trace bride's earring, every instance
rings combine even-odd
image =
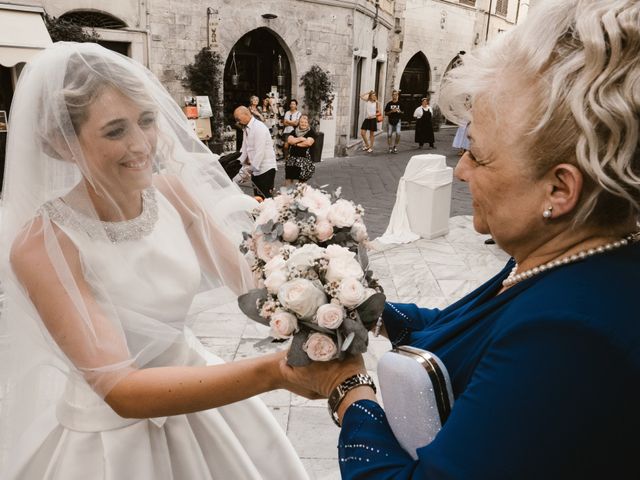
[[[553,208],[551,205],[544,210],[542,215],[544,219],[550,219],[552,216],[552,212]]]

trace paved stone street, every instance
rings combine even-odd
[[[449,166],[454,167],[459,159],[456,149],[451,146],[457,127],[444,126],[436,134],[435,151],[428,148],[417,149],[413,131],[403,132],[397,154],[387,154],[386,132],[376,136],[373,154],[368,154],[353,148],[349,157],[326,159],[316,165],[316,173],[309,183],[314,186],[329,185],[329,191],[341,185],[343,197],[361,204],[365,209],[365,219],[371,239],[380,236],[386,229],[394,203],[399,178],[403,175],[406,166],[411,156],[423,153],[433,153],[445,155]],[[451,216],[467,215],[471,214],[471,204],[467,185],[454,178],[452,189]],[[276,186],[282,185],[284,181],[284,164],[279,162]]]
[[[487,246],[482,241],[488,237],[476,234],[471,225],[469,193],[465,184],[454,179],[449,234],[432,240],[421,239],[405,245],[384,245],[376,241],[372,242],[370,256],[371,266],[390,301],[412,302],[427,307],[444,307],[467,293],[501,269],[507,256],[495,246]],[[362,204],[365,209],[365,219],[371,238],[375,239],[385,231],[394,202],[398,182],[411,156],[417,153],[440,153],[446,155],[448,165],[454,166],[459,158],[451,145],[456,128],[445,128],[436,134],[436,150],[417,150],[413,141],[413,132],[404,133],[398,154],[387,154],[386,138],[380,134],[376,139],[375,153],[371,154],[353,153],[351,157],[326,160],[318,164],[312,185],[329,185],[328,190],[342,185],[343,197]],[[337,445],[339,430],[330,420],[324,400],[310,401],[284,391],[276,391],[261,396],[289,437],[313,479],[322,480],[336,480],[340,478],[337,457]],[[230,302],[200,317],[194,330],[208,348],[228,361],[251,357],[283,347],[272,344],[260,346],[255,345],[268,335],[268,328],[247,319],[240,313],[233,298]],[[365,360],[369,372],[375,379],[377,359],[391,347],[387,339],[370,337],[370,345]],[[284,177],[284,165],[278,172],[277,185],[281,185]]]

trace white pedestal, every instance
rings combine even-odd
[[[427,154],[413,156],[407,168],[406,177],[406,198],[407,202],[406,209],[411,231],[423,238],[430,239],[448,234],[448,227],[450,210],[453,172],[452,168],[446,166],[446,159],[443,155]],[[407,175],[409,171],[415,172],[411,175]]]
[[[417,233],[421,238],[431,239],[448,234],[449,229],[448,227],[449,219],[452,187],[451,182],[447,185],[434,188],[423,186],[409,180],[406,184],[407,200],[408,200],[407,209],[407,213],[412,232]]]

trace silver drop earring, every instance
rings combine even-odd
[[[552,212],[553,208],[551,205],[544,210],[542,216],[546,219],[550,219],[552,216]]]

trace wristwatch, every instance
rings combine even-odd
[[[349,391],[359,386],[368,386],[372,388],[375,394],[377,391],[374,381],[370,375],[359,373],[348,378],[341,383],[333,390],[328,399],[328,409],[334,423],[339,427],[341,426],[337,412],[339,406]]]

